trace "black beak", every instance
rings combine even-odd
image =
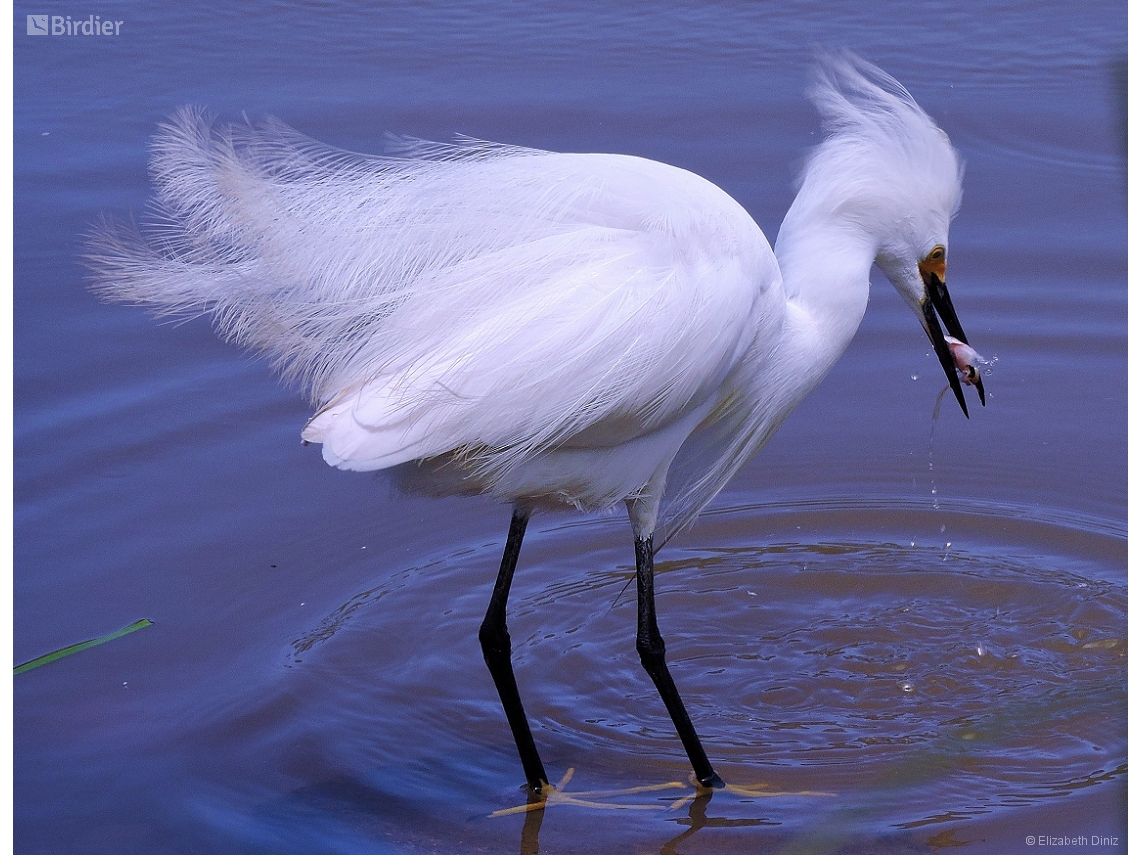
[[[969,416],[955,360],[949,349],[938,321],[940,315],[945,325],[946,333],[967,345],[968,341],[953,306],[944,280],[936,273],[923,271],[922,276],[925,286],[925,293],[920,303],[924,326],[953,391],[965,415]],[[982,405],[985,406],[984,388],[980,377],[976,384]]]

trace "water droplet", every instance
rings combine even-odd
[[[914,691],[914,686],[910,681],[905,681],[900,684],[900,688],[905,692],[909,693]]]
[[[912,381],[916,381],[920,378],[917,372],[915,372],[911,374],[911,379]]]

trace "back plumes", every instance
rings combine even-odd
[[[272,358],[276,368],[321,407],[302,435],[322,445],[326,461],[345,468],[371,470],[444,456],[463,465],[466,491],[478,488],[504,499],[533,494],[517,468],[553,450],[625,444],[659,433],[709,407],[755,329],[752,317],[760,283],[772,283],[773,259],[762,234],[745,211],[719,188],[685,170],[631,156],[554,153],[464,139],[452,145],[400,139],[389,156],[358,155],[322,145],[277,122],[216,127],[198,110],[184,109],[161,127],[152,147],[157,225],[145,234],[110,222],[89,239],[87,257],[96,292],[109,299],[141,304],[160,314],[210,314],[223,336]],[[560,501],[590,508],[612,505],[644,486],[662,461],[657,458],[602,486],[586,475],[556,489]]]
[[[518,242],[548,235],[552,208],[568,205],[567,199],[544,197],[527,186],[528,170],[516,165],[545,153],[469,140],[450,146],[399,140],[393,157],[358,155],[323,145],[272,119],[261,125],[216,126],[201,110],[187,107],[161,126],[152,144],[151,175],[155,188],[154,223],[143,233],[107,221],[88,239],[86,261],[94,274],[93,291],[108,299],[142,304],[161,315],[212,314],[221,336],[269,356],[285,377],[307,389],[315,401],[327,400],[384,329],[386,359],[398,359],[403,348],[417,349],[430,331],[389,322],[406,301],[439,298],[438,315],[420,311],[426,327],[447,325],[446,295],[457,286],[442,275]],[[473,289],[494,285],[471,274],[464,281]],[[479,187],[493,187],[492,201],[480,200]]]
[[[944,233],[960,202],[963,164],[944,133],[893,77],[847,51],[821,55],[815,80],[808,94],[820,113],[826,140],[812,151],[800,177],[800,192],[788,215],[788,221],[802,216],[814,219],[837,215],[851,217],[877,236],[898,230],[900,222],[918,213],[938,219]]]

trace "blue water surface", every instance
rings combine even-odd
[[[1028,836],[1052,834],[1123,837],[1126,454],[1125,4],[1072,1],[789,3],[118,3],[14,8],[14,644],[17,663],[149,617],[153,627],[14,678],[15,830],[18,853],[232,853],[924,851],[957,844],[964,853],[1019,851]],[[805,92],[816,48],[848,47],[898,77],[950,136],[967,163],[964,201],[952,230],[950,286],[973,345],[994,361],[987,405],[963,420],[949,399],[931,424],[941,373],[914,318],[876,274],[867,316],[847,355],[697,525],[661,554],[661,617],[680,682],[715,762],[739,781],[832,795],[756,799],[724,795],[671,808],[669,791],[646,812],[552,806],[543,820],[486,816],[519,801],[517,759],[474,640],[510,512],[483,500],[401,498],[382,477],[333,472],[298,437],[310,410],[257,360],[216,340],[206,321],[159,325],[135,307],[101,304],[85,289],[82,237],[101,216],[146,219],[148,142],[158,123],[183,104],[199,104],[228,121],[276,116],[310,136],[350,150],[382,152],[387,132],[444,140],[456,134],[555,150],[629,152],[704,174],[736,197],[774,241],[805,152],[820,136]],[[578,767],[573,785],[607,790],[685,777],[685,761],[632,652],[628,531],[621,519],[535,518],[513,602],[519,678],[551,774]],[[28,15],[123,21],[118,36],[28,36]]]

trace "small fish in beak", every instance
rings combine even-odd
[[[967,386],[978,385],[981,381],[982,367],[989,364],[974,349],[967,344],[951,336],[944,336],[962,383]]]

